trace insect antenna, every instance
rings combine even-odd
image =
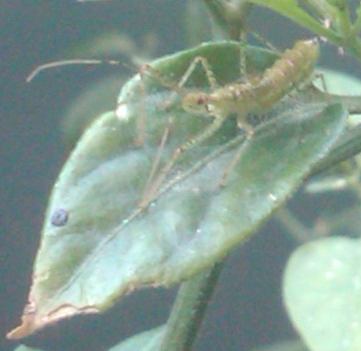
[[[49,62],[38,66],[30,72],[30,73],[25,79],[27,83],[31,82],[32,80],[42,72],[46,70],[64,66],[75,65],[96,65],[100,64],[119,65],[123,65],[127,66],[127,65],[115,60],[111,60],[89,59],[82,59],[78,58],[80,59],[73,59],[54,61]]]

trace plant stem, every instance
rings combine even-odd
[[[256,0],[249,0],[249,2],[255,4],[270,8],[272,10],[284,16],[289,18],[300,25],[310,30],[316,34],[320,36],[325,37],[332,42],[336,44],[341,44],[341,39],[339,35],[333,31],[325,27],[315,19],[306,12],[300,8],[295,0],[284,1]]]
[[[275,217],[287,230],[295,240],[298,244],[303,243],[309,241],[313,237],[312,230],[306,227],[299,221],[296,218],[289,209],[285,205],[276,211]]]
[[[251,10],[253,5],[248,2],[242,1],[231,1],[227,2],[223,0],[203,0],[204,4],[208,9],[210,13],[212,18],[216,24],[221,30],[225,35],[227,39],[239,40],[241,32],[245,29],[245,21]]]
[[[215,287],[224,262],[214,264],[211,268],[207,268],[197,275],[189,280],[184,282],[180,287],[169,318],[166,327],[166,331],[159,351],[190,351],[205,313],[207,307]]]

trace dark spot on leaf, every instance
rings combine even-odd
[[[59,208],[54,211],[51,217],[51,224],[52,224],[59,227],[63,226],[67,223],[69,215],[67,211],[65,209]]]

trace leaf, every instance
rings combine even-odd
[[[13,351],[44,351],[42,350],[37,348],[33,348],[25,345],[20,345]]]
[[[339,39],[338,34],[322,25],[319,21],[312,17],[305,11],[301,8],[298,1],[294,0],[250,0],[250,2],[256,4],[267,7],[289,18],[312,31],[318,35],[323,35],[330,40],[335,42]]]
[[[319,177],[313,177],[307,182],[306,191],[310,193],[317,193],[329,191],[343,190],[348,187],[358,172],[357,166],[352,157],[361,151],[361,126],[359,125],[361,114],[353,114],[357,105],[361,100],[357,95],[361,90],[361,81],[352,76],[346,74],[342,72],[323,68],[317,68],[317,72],[321,73],[323,78],[322,81],[318,79],[314,81],[314,85],[323,90],[326,88],[328,94],[336,94],[338,95],[325,96],[325,99],[340,99],[350,114],[347,123],[348,127],[346,131],[335,145],[326,159],[322,160],[313,171],[321,171],[321,173]],[[327,220],[335,223],[341,225],[340,218],[340,212],[337,217],[330,218]],[[348,224],[356,226],[354,221],[347,221]],[[338,160],[338,165],[331,167],[337,163]],[[322,171],[328,168],[327,172]],[[344,160],[348,161],[340,163]]]
[[[165,329],[165,325],[146,331],[136,335],[129,338],[117,345],[112,347],[109,351],[135,351],[133,350],[142,351],[158,351]]]
[[[297,187],[308,173],[314,163],[325,155],[343,130],[346,114],[341,105],[312,104],[287,110],[266,122],[257,128],[253,136],[243,143],[244,137],[239,131],[233,118],[226,121],[220,130],[204,142],[186,151],[168,168],[170,157],[176,148],[188,141],[212,122],[211,118],[189,115],[179,107],[179,98],[158,82],[165,79],[178,81],[194,57],[201,56],[209,59],[214,74],[221,83],[234,80],[239,68],[238,45],[229,41],[202,46],[157,60],[152,65],[155,72],[162,73],[156,79],[145,73],[142,81],[138,75],[126,85],[121,93],[118,117],[109,112],[100,117],[84,135],[64,166],[54,187],[46,213],[40,248],[37,254],[29,300],[24,312],[21,325],[7,335],[10,339],[21,338],[63,318],[79,314],[101,312],[126,293],[142,287],[174,284],[190,277],[227,254],[233,247],[246,239]],[[258,48],[248,48],[247,57],[250,70],[262,70],[273,63],[276,56]],[[203,70],[197,70],[183,88],[208,86]],[[223,187],[218,186],[220,179],[232,162]],[[139,146],[139,133],[143,128],[145,140]]]
[[[253,349],[251,350],[254,351],[309,351],[306,347],[301,341],[297,340],[282,340],[284,341],[279,341],[274,343]]]
[[[344,237],[329,237],[305,244],[298,248],[292,255],[288,262],[284,277],[284,299],[290,317],[311,351],[357,351],[361,349],[361,307],[360,303],[361,287],[361,272],[360,268],[361,252],[361,244],[360,239],[352,239]]]
[[[85,129],[90,125],[92,121],[105,111],[114,106],[114,101],[119,91],[123,77],[119,75],[116,77],[104,78],[85,91],[80,93],[64,110],[60,127],[62,137],[69,151],[75,144]]]

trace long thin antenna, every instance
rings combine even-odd
[[[105,63],[113,65],[119,65],[119,62],[114,60],[105,60],[107,61],[96,59],[68,59],[70,60],[65,60],[55,61],[43,64],[37,67],[27,76],[26,81],[28,83],[30,82],[42,71],[53,68],[69,65],[88,65],[101,64]]]

